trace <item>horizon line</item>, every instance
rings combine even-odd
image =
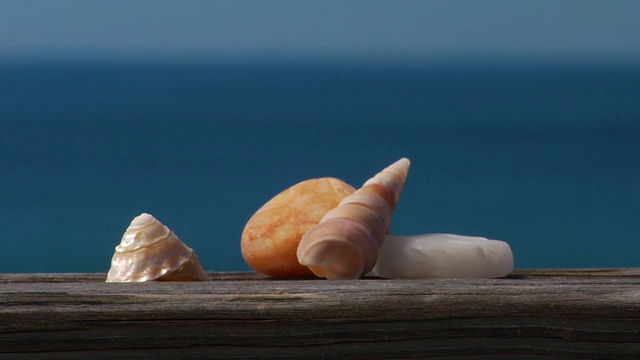
[[[615,55],[591,54],[572,54],[556,55],[537,53],[512,54],[508,53],[457,53],[453,52],[432,54],[386,53],[332,54],[293,52],[258,52],[236,53],[195,53],[137,52],[106,53],[92,52],[58,53],[50,52],[0,53],[0,64],[15,63],[67,63],[71,62],[92,63],[129,63],[169,65],[176,64],[197,65],[236,64],[240,65],[267,64],[350,65],[377,65],[444,65],[448,63],[457,64],[564,64],[609,65],[633,65],[640,64],[640,54]]]

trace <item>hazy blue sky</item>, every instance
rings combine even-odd
[[[394,57],[398,56],[437,57],[460,55],[543,57],[570,56],[597,56],[605,58],[640,58],[640,1],[593,1],[585,0],[517,1],[371,1],[173,1],[151,0],[140,1],[42,0],[0,0],[0,57],[53,55],[58,56],[133,56],[180,57],[201,56],[294,55],[340,57],[376,55]]]

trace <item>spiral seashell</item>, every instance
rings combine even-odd
[[[166,281],[207,281],[208,277],[193,250],[185,245],[173,232],[150,214],[144,213],[133,219],[123,236],[120,244],[116,247],[106,281],[111,282],[141,282],[153,280]]]
[[[398,200],[409,170],[410,161],[404,157],[383,170],[372,178],[365,182],[363,186],[354,193],[344,198],[338,206],[326,213],[319,223],[305,233],[297,249],[297,255],[299,263],[309,267],[316,276],[332,279],[356,279],[369,272],[377,262],[377,252],[389,230],[392,213]]]

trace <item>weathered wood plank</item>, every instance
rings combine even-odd
[[[496,358],[543,358],[548,357],[637,359],[640,354],[640,269],[601,269],[597,270],[521,270],[504,279],[478,280],[393,280],[373,279],[342,281],[269,279],[252,273],[211,273],[209,282],[120,284],[104,283],[105,274],[0,274],[0,358],[194,358],[213,357],[307,358],[312,354],[329,358]]]
[[[513,270],[510,277],[516,277],[520,276],[528,278],[541,277],[586,277],[590,278],[597,277],[635,277],[640,278],[640,268],[608,268],[586,269],[578,269],[537,269]]]

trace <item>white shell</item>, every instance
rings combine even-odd
[[[153,280],[176,281],[186,281],[209,280],[206,274],[193,250],[185,245],[173,232],[150,214],[144,213],[134,218],[125,232],[120,243],[116,248],[111,263],[111,267],[107,276],[107,282],[141,282]]]
[[[502,277],[509,274],[513,268],[514,261],[510,246],[505,241],[491,240],[481,237],[476,237],[447,234],[425,234],[413,236],[398,236],[388,235],[384,243],[379,249],[377,262],[371,274],[386,278],[403,278],[407,279],[426,278],[456,278],[465,279]]]

